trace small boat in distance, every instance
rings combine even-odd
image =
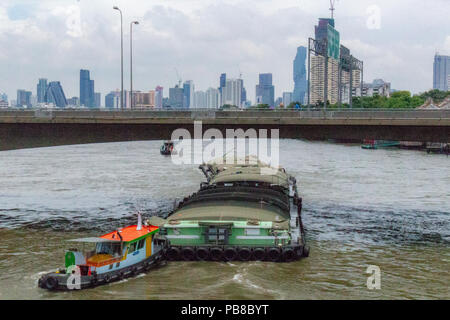
[[[38,282],[38,287],[50,290],[69,290],[89,288],[130,277],[149,270],[163,260],[164,251],[167,245],[165,238],[158,237],[159,227],[142,223],[142,216],[138,213],[138,224],[125,227],[101,236],[69,240],[70,242],[83,243],[83,249],[86,244],[95,246],[92,251],[83,252],[77,248],[69,249],[65,255],[65,268],[42,276]]]
[[[377,140],[366,139],[365,139],[361,148],[366,149],[375,149],[386,148],[399,147],[401,142],[397,141]]]
[[[160,149],[160,153],[163,155],[167,155],[176,154],[176,150],[174,148],[174,144],[173,142],[169,140],[164,142]]]

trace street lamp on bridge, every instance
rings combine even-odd
[[[114,10],[118,10],[120,12],[121,24],[121,100],[120,98],[121,106],[121,110],[123,110],[124,102],[123,104],[124,99],[123,80],[123,22],[122,11],[116,6],[113,7]]]
[[[135,107],[134,106],[133,101],[134,100],[133,97],[133,56],[132,49],[133,51],[132,42],[132,30],[133,24],[134,24],[138,25],[140,23],[137,21],[132,21],[130,24],[130,100],[131,108]]]

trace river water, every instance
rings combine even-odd
[[[147,217],[154,214],[163,215],[172,209],[175,198],[186,196],[197,190],[204,177],[195,165],[175,165],[159,154],[160,141],[80,145],[0,152],[0,299],[335,299],[421,299],[450,298],[450,158],[444,155],[429,155],[423,152],[399,150],[362,150],[360,146],[293,140],[280,140],[280,164],[296,176],[303,199],[303,219],[311,249],[309,257],[293,263],[239,262],[170,262],[144,275],[92,289],[74,292],[56,293],[37,288],[39,275],[64,265],[65,239],[98,235],[135,222],[134,212],[140,209]],[[381,289],[368,290],[366,268],[374,264],[381,269]]]

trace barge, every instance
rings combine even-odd
[[[80,243],[94,246],[93,250],[83,252],[75,248],[69,249],[65,255],[65,268],[43,275],[37,283],[40,288],[51,290],[72,290],[89,288],[135,276],[140,273],[146,272],[163,261],[165,248],[167,244],[166,240],[158,235],[159,229],[156,225],[142,225],[142,219],[139,213],[137,225],[128,226],[98,237],[67,240],[73,243]]]
[[[199,167],[205,175],[207,181],[201,183],[199,191],[181,201],[160,226],[161,232],[170,243],[166,253],[166,260],[201,260],[224,261],[239,260],[243,261],[258,260],[277,262],[290,262],[309,255],[309,248],[306,244],[301,214],[302,200],[298,193],[296,179],[281,168],[273,168],[257,160],[252,162],[247,158],[244,164],[219,164],[214,161],[207,164],[203,164]]]

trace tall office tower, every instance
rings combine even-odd
[[[40,78],[37,85],[37,102],[40,103],[44,103],[46,102],[44,98],[45,97],[45,93],[48,85],[47,84],[47,79],[43,78]]]
[[[111,92],[105,96],[105,107],[109,109],[118,109],[120,106],[120,91],[118,90]]]
[[[90,80],[90,71],[88,70],[82,70],[84,69],[80,70],[80,105],[83,106],[91,108],[95,107],[94,80]]]
[[[433,71],[433,89],[437,89],[443,91],[449,91],[450,73],[450,56],[438,55],[437,53],[434,58]]]
[[[245,88],[243,84],[242,85],[241,101],[241,104],[244,105],[247,100],[247,93]]]
[[[296,102],[300,102],[301,104],[305,104],[305,97],[307,90],[307,83],[306,64],[307,48],[303,46],[297,47],[297,53],[295,58],[293,62],[293,71],[294,87],[292,99]]]
[[[289,106],[290,103],[293,102],[293,93],[291,92],[283,92],[283,95],[282,100],[283,104],[285,107]],[[299,102],[301,101],[297,101],[295,102]]]
[[[222,94],[222,88],[224,88],[226,84],[226,73],[223,73],[220,75],[219,90]]]
[[[163,106],[163,87],[161,86],[157,86],[155,90],[155,108],[162,108]]]
[[[234,106],[241,107],[242,81],[242,79],[227,79],[225,85],[226,86],[222,88],[223,93],[222,96],[222,105],[226,105],[226,104]]]
[[[168,106],[173,107],[171,108],[181,109],[183,108],[184,96],[184,89],[179,87],[178,85],[174,85],[176,86],[173,88],[169,88],[169,93]]]
[[[25,107],[29,108],[32,106],[31,103],[31,98],[32,92],[24,90],[19,90],[21,89],[17,90],[17,98],[16,105],[19,107]]]
[[[183,107],[185,108],[189,108],[193,107],[194,93],[194,84],[192,80],[188,80],[184,82],[183,87],[184,96],[183,99]]]
[[[100,108],[101,106],[101,93],[95,92],[94,94],[95,104],[95,108]]]
[[[219,89],[211,88],[211,87],[206,90],[206,107],[211,109],[215,109],[219,108],[220,104],[220,93]]]
[[[272,84],[272,74],[270,73],[267,73],[263,74],[259,74],[259,83],[256,87],[256,100],[257,104],[268,104],[268,105],[273,107],[274,105],[274,87]]]
[[[63,89],[59,81],[54,81],[49,83],[46,92],[45,96],[45,100],[49,103],[53,103],[56,107],[63,108],[67,107],[67,100],[64,93]]]

